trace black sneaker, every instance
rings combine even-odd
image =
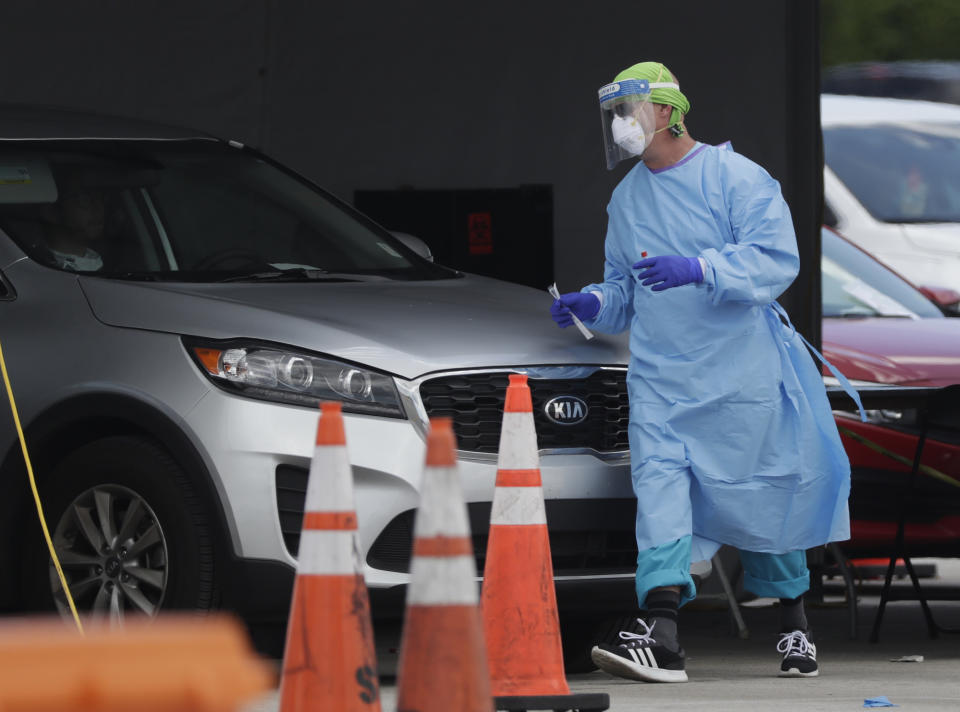
[[[819,672],[816,658],[816,647],[812,641],[812,634],[808,631],[795,630],[788,633],[781,633],[777,648],[778,652],[783,653],[779,677],[817,677]]]
[[[651,636],[652,628],[647,626],[641,618],[636,621],[646,630],[641,634],[620,630],[619,637],[626,642],[616,645],[601,643],[592,648],[591,658],[596,666],[613,675],[629,679],[650,682],[687,682],[684,650],[672,651],[657,643]]]

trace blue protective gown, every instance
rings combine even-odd
[[[729,148],[697,144],[680,163],[656,172],[639,162],[615,188],[608,209],[604,283],[586,286],[583,291],[602,291],[602,308],[588,324],[601,332],[616,333],[629,327],[631,358],[628,371],[630,411],[629,435],[633,486],[638,502],[636,533],[639,551],[693,534],[693,560],[709,558],[722,543],[753,552],[786,553],[849,538],[849,463],[832,416],[819,370],[796,332],[778,317],[774,302],[798,274],[799,258],[791,217],[777,182],[761,167]],[[640,284],[632,267],[644,250],[652,257],[660,255],[700,256],[707,262],[703,282],[656,292]]]

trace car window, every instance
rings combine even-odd
[[[824,127],[825,162],[872,215],[879,220],[887,222],[960,222],[960,124],[918,124],[908,126],[884,124]]]
[[[0,225],[31,257],[55,268],[106,276],[198,281],[268,277],[281,272],[312,278],[364,278],[425,279],[450,277],[456,273],[422,259],[402,243],[342,203],[254,153],[210,141],[68,143],[38,145],[21,144],[7,156],[0,150]],[[32,187],[13,181],[26,170],[32,177]]]
[[[822,312],[824,317],[869,317],[945,318],[932,303],[910,284],[869,255],[828,230],[822,230],[821,278],[822,282]]]

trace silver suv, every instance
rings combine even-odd
[[[527,372],[531,380],[557,579],[630,581],[635,562],[634,513],[627,454],[626,339],[600,336],[588,342],[575,329],[559,330],[550,319],[547,292],[451,270],[428,260],[424,243],[393,235],[318,187],[248,147],[193,132],[84,115],[5,107],[0,119],[0,336],[51,534],[80,610],[115,618],[167,608],[231,607],[250,620],[285,620],[293,578],[305,489],[321,400],[342,400],[356,493],[366,577],[373,596],[406,583],[428,416],[452,416],[458,438],[459,464],[481,566],[496,468],[501,411],[509,372]],[[65,604],[39,528],[12,419],[5,405],[0,415],[0,571],[21,573],[0,577],[0,604],[6,611]]]

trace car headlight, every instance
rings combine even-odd
[[[195,342],[187,344],[187,348],[203,372],[218,386],[245,396],[295,405],[315,407],[322,401],[340,401],[343,405],[343,411],[399,418],[405,417],[393,379],[386,375],[343,362],[282,348],[239,343],[217,344]]]

